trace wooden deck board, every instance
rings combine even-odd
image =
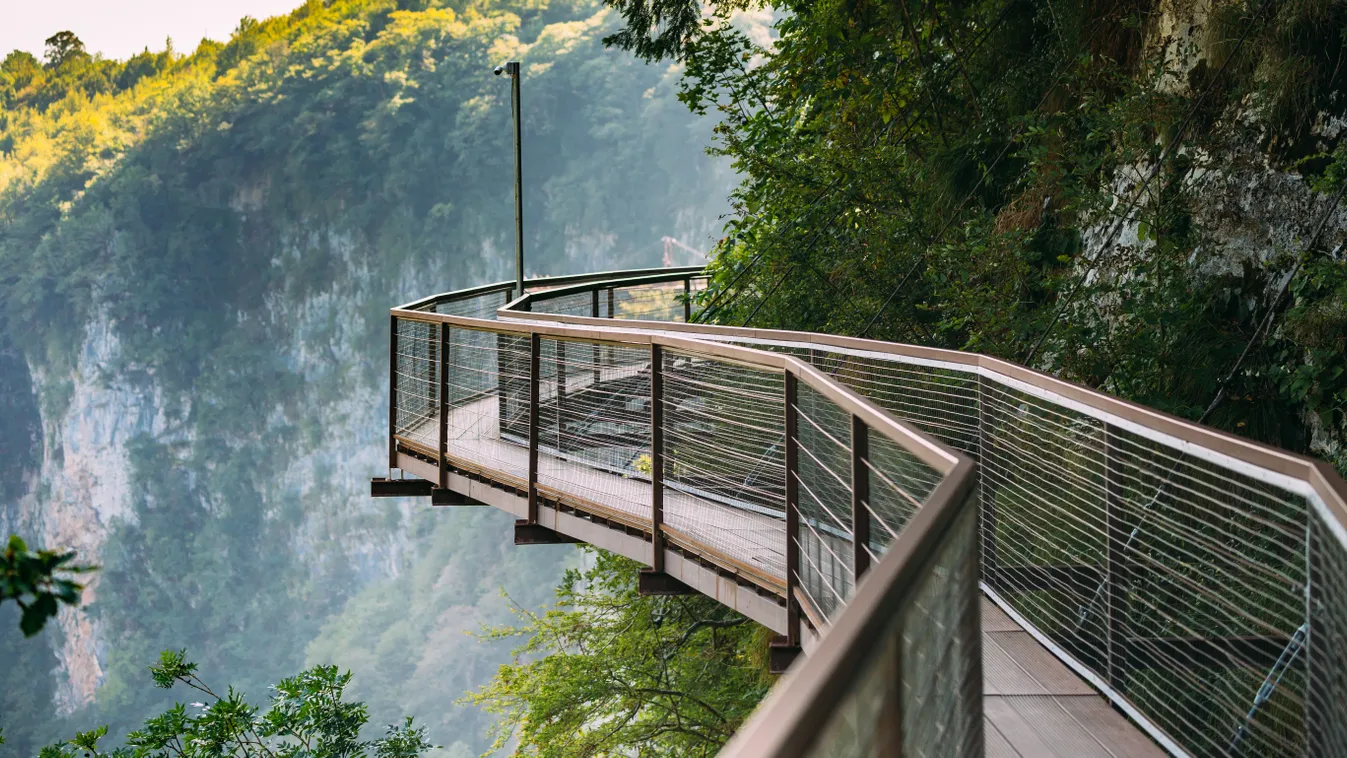
[[[989,600],[982,597],[983,690],[985,745],[988,758],[1032,758],[1058,756],[1062,758],[1161,758],[1167,754],[1117,711],[1101,696]]]

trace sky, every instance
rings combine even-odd
[[[224,42],[244,15],[260,19],[285,13],[302,4],[302,0],[0,0],[0,60],[11,50],[22,49],[42,57],[45,39],[62,30],[70,30],[84,42],[87,50],[111,58],[126,58],[148,47],[154,51],[163,50],[167,38],[172,38],[175,51],[191,52],[204,36]]]

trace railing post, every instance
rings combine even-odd
[[[601,381],[601,362],[603,354],[600,347],[596,344],[592,344],[593,370],[592,391],[596,391]],[[599,318],[599,288],[596,284],[591,292],[592,298],[592,318]]]
[[[650,396],[652,510],[651,514],[652,532],[652,567],[655,572],[663,573],[665,568],[665,543],[662,531],[664,490],[664,435],[662,346],[652,343],[651,350]]]
[[[997,518],[995,496],[984,484],[986,477],[979,477],[980,526],[982,546],[983,581],[991,588],[997,589],[999,585],[999,562],[997,546]],[[987,379],[978,377],[978,465],[983,468],[991,455],[992,440],[987,411],[986,389]]]
[[[530,363],[528,413],[528,506],[527,524],[537,524],[539,511],[537,486],[538,478],[539,416],[541,337],[537,332],[530,334]]]
[[[788,370],[784,377],[785,413],[785,433],[784,438],[786,513],[786,572],[787,646],[797,647],[801,644],[800,623],[800,611],[795,596],[799,570],[799,530],[798,487],[797,398],[798,394],[797,377]]]
[[[684,323],[690,323],[692,314],[691,295],[691,275],[683,280],[684,286]]]
[[[450,330],[447,323],[438,324],[440,354],[438,384],[438,427],[439,487],[446,490],[448,486],[449,469],[447,452],[448,432],[448,408],[447,403],[449,380],[449,360]]]
[[[1126,599],[1128,578],[1125,552],[1127,533],[1123,509],[1124,505],[1122,477],[1115,438],[1116,431],[1111,424],[1103,424],[1105,463],[1105,527],[1106,549],[1105,579],[1107,590],[1105,619],[1106,681],[1117,693],[1125,691],[1127,670],[1126,615]]]
[[[868,441],[868,430],[864,422],[859,416],[852,415],[852,516],[853,538],[853,572],[855,586],[858,587],[861,579],[870,566],[870,557],[867,551],[870,538],[870,522],[867,504],[869,497],[869,478],[867,464],[869,458]]]
[[[396,433],[397,435],[398,379],[398,320],[396,316],[390,315],[390,381],[389,424],[389,449],[388,466],[390,470],[398,467]]]
[[[613,287],[609,287],[607,291],[607,298],[608,318],[615,318],[615,291]]]
[[[557,387],[556,417],[557,421],[557,449],[564,453],[566,449],[566,400],[567,388],[566,365],[566,341],[558,339],[556,343],[556,367],[555,372]]]
[[[1307,507],[1306,537],[1305,638],[1304,649],[1305,693],[1302,720],[1307,756],[1330,755],[1331,734],[1339,733],[1343,716],[1337,715],[1338,725],[1332,723],[1333,715],[1342,713],[1342,703],[1332,703],[1332,688],[1322,686],[1322,678],[1334,676],[1331,656],[1324,656],[1322,646],[1329,641],[1326,637],[1322,640],[1316,637],[1316,618],[1324,618],[1324,612],[1320,607],[1323,603],[1323,547],[1318,541],[1335,538],[1321,536],[1315,526],[1315,510]]]

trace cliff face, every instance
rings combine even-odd
[[[508,86],[490,74],[490,62],[517,55],[525,64],[525,224],[529,275],[660,264],[664,234],[708,249],[734,176],[702,153],[711,127],[675,100],[677,71],[645,65],[601,45],[613,22],[597,3],[502,4],[459,13],[442,2],[337,0],[305,5],[289,17],[245,25],[225,46],[207,42],[189,56],[158,55],[156,73],[117,90],[47,98],[1,88],[0,136],[0,525],[53,549],[72,549],[102,569],[90,577],[83,611],[64,611],[44,639],[57,667],[47,682],[48,652],[0,633],[0,655],[24,655],[24,680],[45,679],[28,692],[6,687],[20,669],[0,670],[0,726],[16,753],[101,722],[123,734],[166,703],[145,677],[145,667],[163,648],[187,648],[209,679],[264,698],[267,686],[312,661],[350,666],[375,720],[435,716],[440,740],[479,747],[481,721],[448,705],[490,673],[503,650],[474,644],[444,645],[445,629],[472,629],[506,611],[496,595],[515,576],[529,574],[529,603],[554,586],[557,556],[504,550],[509,530],[483,516],[430,515],[421,503],[369,499],[367,479],[386,471],[387,308],[430,294],[513,277]],[[49,71],[45,88],[64,86],[61,71]]]
[[[249,389],[263,402],[276,393],[264,427],[215,437],[197,424],[201,407],[217,407],[230,400],[206,390],[200,394],[165,389],[152,375],[126,370],[126,357],[116,324],[102,311],[84,326],[82,341],[69,368],[57,368],[30,357],[28,364],[41,433],[34,439],[33,464],[24,468],[17,492],[0,511],[0,527],[12,528],[51,548],[76,550],[83,562],[107,565],[107,541],[117,530],[137,525],[137,508],[172,508],[145,495],[144,477],[187,478],[166,484],[209,498],[216,494],[190,479],[209,476],[210,461],[198,468],[202,448],[240,451],[278,463],[257,494],[269,521],[294,521],[286,531],[285,546],[313,577],[340,571],[332,608],[371,582],[392,580],[416,564],[427,544],[417,542],[410,525],[423,502],[369,499],[368,478],[386,472],[387,307],[432,293],[507,278],[504,240],[486,241],[477,260],[442,260],[432,268],[406,265],[387,278],[375,274],[360,245],[341,235],[331,245],[338,274],[330,286],[297,299],[285,296],[285,286],[268,295],[263,309],[237,315],[238,326],[250,325],[302,389],[296,402],[287,402],[270,386]],[[83,713],[94,705],[106,678],[109,651],[119,646],[101,619],[109,576],[101,571],[90,576],[82,610],[63,609],[50,639],[59,660],[53,709],[60,716]],[[623,259],[595,252],[601,233],[575,229],[575,237],[559,244],[578,270],[637,265],[659,265],[659,250],[651,245],[642,257]],[[140,470],[134,459],[137,445],[149,440],[172,449],[185,468]],[[712,231],[715,208],[690,206],[675,214],[689,221],[669,230],[683,239],[700,239]],[[466,667],[486,676],[494,665],[475,661],[487,652],[458,644],[459,658],[430,652],[436,670]],[[443,621],[461,632],[487,620],[470,605],[457,605]],[[429,639],[410,642],[444,648],[444,624],[435,622]],[[494,587],[479,587],[480,574],[467,584],[494,597]],[[283,585],[257,588],[259,592],[295,592]],[[283,268],[296,263],[282,255],[274,263]],[[365,662],[368,670],[383,665],[377,658]],[[110,602],[125,602],[125,592],[110,596]],[[443,692],[450,700],[462,692]]]

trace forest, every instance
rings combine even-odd
[[[315,663],[353,668],[352,692],[386,721],[414,714],[451,755],[503,750],[542,755],[707,755],[723,742],[769,688],[764,630],[701,599],[638,597],[632,565],[604,554],[521,554],[493,541],[505,528],[488,513],[442,519],[423,511],[332,505],[316,490],[280,485],[295,464],[262,456],[258,438],[295,447],[330,435],[342,394],[382,392],[379,362],[345,362],[351,344],[383,344],[381,308],[422,295],[408,272],[436,271],[447,289],[504,278],[510,231],[508,103],[485,67],[518,53],[526,64],[526,237],[541,273],[566,273],[656,262],[638,251],[674,224],[690,224],[711,249],[712,284],[698,304],[708,322],[834,332],[988,353],[1254,439],[1323,458],[1347,473],[1347,208],[1347,144],[1342,143],[1347,7],[1332,0],[1161,2],[1150,0],[803,0],[439,2],[435,0],[312,0],[286,18],[242,22],[230,41],[109,61],[82,51],[77,39],[55,38],[45,60],[15,52],[0,67],[0,385],[36,401],[0,400],[0,503],[43,503],[43,471],[62,454],[48,423],[78,401],[92,323],[114,324],[117,363],[104,370],[154,388],[149,419],[127,447],[132,505],[109,529],[91,613],[107,642],[96,697],[51,717],[58,641],[34,648],[0,606],[0,655],[21,662],[0,674],[0,725],[15,756],[103,722],[121,735],[169,701],[139,683],[160,649],[188,647],[211,677],[254,693]],[[315,342],[324,371],[305,371],[267,340],[281,325]],[[361,320],[278,312],[280,301],[359,304]],[[8,522],[20,531],[39,522],[16,505]],[[621,728],[587,732],[579,726],[612,720]]]

